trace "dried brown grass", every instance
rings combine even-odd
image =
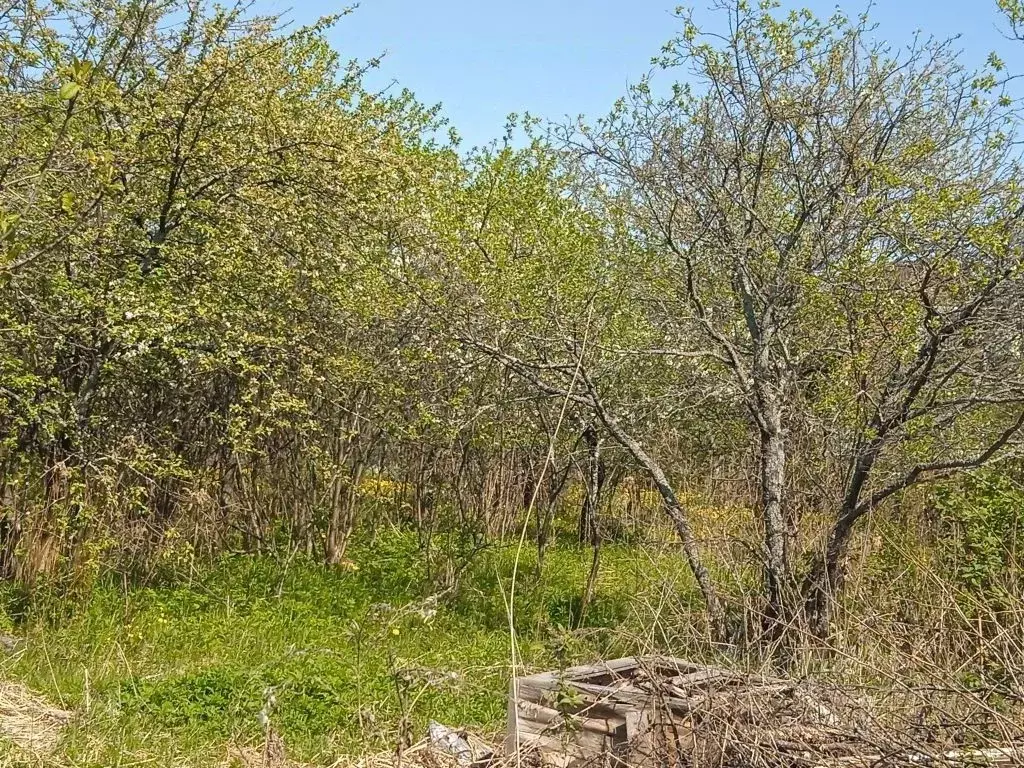
[[[0,738],[12,744],[20,750],[32,755],[45,756],[54,752],[65,728],[71,720],[72,713],[50,705],[46,700],[22,684],[0,680]]]

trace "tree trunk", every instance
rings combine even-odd
[[[597,408],[598,415],[614,439],[623,446],[651,478],[662,497],[666,512],[672,521],[683,548],[688,564],[702,594],[712,634],[716,639],[724,640],[727,635],[725,612],[709,572],[704,562],[700,546],[691,528],[687,511],[680,502],[660,465],[645,451],[640,443],[621,427],[617,421],[602,408]]]
[[[557,501],[564,488],[574,462],[568,460],[563,469],[557,472],[551,471],[547,485],[547,490],[542,503],[537,503],[537,531],[536,540],[537,550],[536,577],[539,579],[543,571],[544,560],[556,509]]]
[[[364,462],[359,460],[347,480],[338,477],[335,481],[335,486],[333,494],[331,514],[328,527],[325,551],[326,565],[337,566],[344,560],[345,552],[354,523],[357,488],[361,480],[364,468]]]
[[[605,480],[605,466],[600,453],[600,439],[592,425],[588,425],[583,432],[583,438],[587,447],[587,460],[584,468],[585,480],[585,492],[581,507],[578,529],[578,540],[580,544],[592,543],[597,533],[597,517],[601,491]]]
[[[819,553],[812,562],[803,581],[802,588],[803,607],[804,615],[811,630],[819,637],[826,638],[830,630],[833,604],[836,596],[842,588],[844,579],[843,560],[853,527],[853,518],[844,510],[838,517],[835,525],[830,533],[823,552]]]
[[[842,504],[836,516],[823,550],[816,555],[804,577],[801,589],[804,617],[814,634],[823,638],[827,636],[830,630],[832,608],[835,597],[841,589],[844,575],[842,562],[856,521],[859,517],[860,499],[881,450],[881,440],[877,438],[856,457],[851,467],[850,478]]]
[[[16,563],[16,555],[21,535],[20,516],[16,507],[16,500],[14,494],[6,484],[1,484],[0,489],[0,580],[14,579]]]
[[[596,583],[599,570],[599,560],[602,538],[598,518],[598,514],[606,475],[604,463],[600,451],[600,440],[594,427],[589,424],[582,434],[587,445],[586,482],[586,491],[581,512],[579,531],[580,543],[589,542],[592,548],[592,559],[588,577],[581,600],[576,626],[582,626],[596,587]]]
[[[771,413],[766,420],[768,428],[761,430],[761,497],[764,540],[764,587],[767,604],[764,619],[764,627],[770,639],[777,639],[785,629],[792,616],[789,600],[791,582],[788,538],[783,504],[786,475],[786,449],[785,440],[777,413]]]

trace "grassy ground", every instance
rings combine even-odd
[[[50,601],[37,594],[26,612],[23,596],[8,595],[5,621],[24,641],[2,664],[2,677],[21,681],[77,715],[60,748],[59,759],[74,766],[213,765],[223,760],[228,743],[252,743],[260,738],[259,714],[271,692],[276,703],[269,714],[295,759],[328,766],[340,755],[390,748],[404,737],[420,738],[430,718],[484,733],[502,730],[510,661],[507,598],[517,548],[489,549],[475,558],[455,591],[434,602],[428,564],[412,536],[394,534],[349,549],[357,569],[331,572],[313,563],[244,556],[227,557],[201,573],[145,587],[114,583],[101,584],[77,601]],[[527,546],[519,563],[515,621],[524,665],[544,668],[675,643],[652,617],[671,609],[683,609],[692,595],[677,554],[652,554],[620,544],[604,548],[597,593],[583,626],[573,629],[591,553],[569,546],[551,549],[538,578],[534,552]]]

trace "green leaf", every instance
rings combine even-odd
[[[81,87],[77,82],[67,82],[62,85],[58,94],[61,99],[66,100],[72,100],[79,94]]]

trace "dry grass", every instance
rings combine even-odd
[[[391,750],[365,755],[353,755],[338,757],[329,768],[469,768],[450,755],[439,749],[428,738],[411,745],[400,752]],[[306,764],[290,760],[286,757],[284,744],[276,734],[271,734],[269,739],[258,745],[231,745],[228,750],[228,757],[222,768],[313,768]],[[516,756],[501,758],[499,750],[488,741],[473,734],[463,733],[474,754],[473,768],[500,768],[522,763]]]
[[[13,744],[21,751],[37,756],[45,756],[54,752],[65,728],[71,720],[72,713],[52,706],[40,696],[21,684],[4,681],[0,683],[0,737]]]
[[[984,764],[1017,765],[1024,763],[1024,751],[1017,748],[1024,736],[1013,717],[996,711],[984,700],[961,691],[911,690],[875,690],[812,682],[725,675],[715,678],[713,683],[686,690],[680,700],[678,689],[657,694],[666,712],[661,738],[650,741],[657,754],[645,756],[658,762],[673,754],[675,763],[734,768],[780,768],[784,766],[888,766]]]

